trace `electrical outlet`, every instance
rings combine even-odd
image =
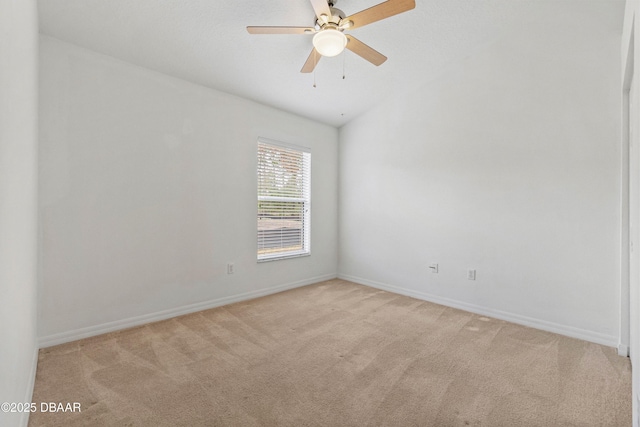
[[[470,280],[476,280],[476,270],[474,269],[469,269],[467,273],[467,279]]]
[[[234,263],[229,263],[231,262],[227,263],[227,274],[234,274],[235,272],[235,268]]]
[[[430,268],[432,273],[438,273],[439,271],[437,262],[433,264],[432,264],[428,267]]]

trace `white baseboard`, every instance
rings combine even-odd
[[[22,402],[32,402],[33,394],[35,383],[39,351],[39,349],[36,345],[32,358],[31,369],[30,375],[28,381],[25,397]],[[18,425],[22,427],[27,427],[29,422],[29,412],[23,412]]]
[[[628,357],[629,355],[629,347],[626,345],[618,343],[617,348],[618,355],[625,357]]]
[[[360,284],[391,292],[400,294],[478,314],[499,319],[534,328],[607,346],[617,348],[618,344],[618,337],[547,321],[493,309],[439,296],[374,281],[358,277],[343,274],[339,274],[338,278]]]
[[[40,348],[44,348],[102,334],[171,318],[217,307],[233,303],[252,299],[319,282],[336,278],[336,274],[327,274],[268,288],[216,299],[187,305],[157,312],[106,323],[78,329],[50,335],[39,337],[38,343]]]

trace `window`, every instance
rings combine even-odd
[[[310,255],[310,182],[311,152],[306,148],[260,138],[258,142],[257,177],[258,181],[257,216],[257,260],[264,261],[306,255]]]

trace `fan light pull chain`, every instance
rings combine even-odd
[[[342,78],[344,81],[345,77],[345,70],[346,56],[346,52],[343,51],[343,55],[342,53],[343,59],[343,69]]]
[[[316,88],[316,77],[317,59],[317,52],[314,48],[314,61],[315,65],[313,71],[313,76],[314,80],[313,83],[313,87]]]

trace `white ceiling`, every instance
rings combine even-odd
[[[612,30],[622,30],[623,0],[417,0],[415,9],[352,31],[352,35],[389,57],[379,68],[348,51],[336,58],[322,58],[314,74],[317,87],[313,87],[314,75],[299,72],[311,50],[311,35],[249,35],[246,30],[246,25],[312,26],[315,20],[313,10],[308,0],[99,0],[40,0],[38,5],[41,33],[141,66],[202,85],[230,93],[339,127],[383,100],[391,92],[410,91],[445,72],[449,63],[463,60],[494,40],[517,30],[523,20],[561,14],[568,19],[578,15],[571,13],[594,3],[614,5],[607,19]],[[336,6],[348,15],[377,4],[382,0],[339,0]],[[347,79],[342,79],[343,62]]]

